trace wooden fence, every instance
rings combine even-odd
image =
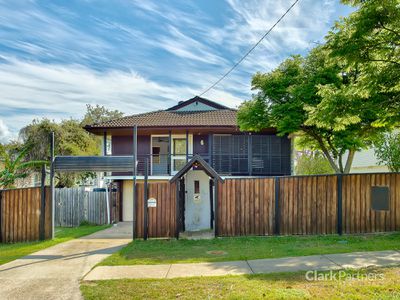
[[[116,189],[110,193],[105,191],[105,189],[101,189],[86,191],[84,187],[78,188],[65,188],[55,189],[55,226],[66,227],[75,227],[85,222],[92,224],[101,225],[108,223],[108,219],[107,200],[109,204],[110,223],[119,221],[119,207],[120,203],[119,198],[119,193]]]
[[[350,234],[396,231],[400,231],[400,173],[377,173],[375,174],[362,174],[303,176],[256,178],[245,179],[245,178],[226,179],[224,183],[219,183],[218,206],[218,235],[223,236],[254,235],[270,235],[274,234],[287,235],[303,235],[345,233]],[[387,187],[389,192],[389,210],[376,210],[371,207],[372,200],[371,196],[373,187]]]
[[[39,186],[34,188],[27,188],[3,190],[0,191],[0,241],[5,243],[30,241],[51,238],[51,194],[49,188],[45,188],[43,195]]]
[[[175,184],[171,184],[167,181],[160,181],[156,182],[148,181],[148,198],[157,198],[157,207],[152,207],[148,208],[148,237],[175,237],[176,219],[176,197],[175,195],[176,191]],[[137,182],[136,189],[137,187],[137,203],[136,218],[137,222],[136,231],[138,237],[144,237],[144,183],[142,180],[141,182]]]

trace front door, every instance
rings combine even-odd
[[[187,231],[198,231],[211,229],[211,225],[210,223],[212,208],[210,202],[210,190],[209,177],[203,170],[191,170],[187,172],[185,183],[186,193],[184,217],[185,229]]]

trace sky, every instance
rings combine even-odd
[[[183,1],[118,0],[18,1],[0,0],[0,143],[17,137],[19,130],[34,119],[47,118],[58,121],[69,118],[81,118],[85,112],[87,104],[99,104],[111,109],[121,110],[127,115],[167,108],[201,93],[224,74],[279,18],[295,0],[211,0]],[[242,102],[251,98],[251,77],[256,72],[268,72],[289,56],[295,54],[305,54],[318,43],[322,42],[335,21],[351,12],[351,8],[340,4],[338,0],[301,0],[257,48],[223,81],[203,97],[234,108]]]

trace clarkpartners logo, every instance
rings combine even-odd
[[[364,273],[358,272],[347,272],[343,270],[339,271],[322,272],[314,270],[310,270],[305,273],[305,277],[307,281],[322,281],[345,280],[380,280],[384,279],[384,273],[376,273],[372,272],[368,273],[362,272]]]

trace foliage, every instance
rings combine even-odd
[[[93,106],[87,103],[86,108],[87,106],[87,111],[81,122],[81,125],[84,126],[92,124],[105,122],[110,120],[119,118],[123,117],[123,112],[121,112],[117,110],[110,110],[104,107],[99,105]]]
[[[374,146],[375,154],[378,159],[380,164],[387,165],[391,172],[400,172],[400,132],[391,132],[393,133],[384,134],[377,140]]]
[[[7,151],[6,147],[0,145],[0,159],[2,167],[0,171],[0,188],[13,188],[15,184],[18,179],[26,178],[28,175],[28,170],[37,167],[41,166],[46,163],[46,161],[32,160],[26,160],[27,155],[33,146],[26,144],[19,153],[15,154],[14,155],[11,151]]]
[[[87,104],[87,111],[83,119],[84,120],[66,119],[58,123],[49,119],[33,120],[31,124],[21,129],[20,134],[20,139],[23,144],[15,144],[14,147],[18,149],[24,145],[28,144],[32,145],[28,154],[29,159],[50,160],[50,155],[49,139],[51,132],[54,132],[55,140],[55,155],[87,156],[100,155],[101,138],[91,134],[82,127],[92,122],[96,122],[108,120],[111,118],[122,116],[121,112],[109,110],[102,106],[97,105],[94,107]],[[56,174],[56,187],[69,187],[74,186],[77,182],[94,176],[94,174],[89,172],[81,173],[70,173],[65,172]]]
[[[298,153],[296,163],[295,171],[296,175],[311,175],[326,174],[330,174],[335,173],[328,161],[321,152],[317,151],[303,151]]]
[[[267,127],[275,127],[280,135],[298,134],[309,148],[321,150],[336,173],[349,173],[355,151],[370,147],[382,132],[389,131],[400,122],[399,106],[400,72],[399,46],[400,42],[399,28],[400,14],[397,1],[390,0],[380,1],[373,0],[363,1],[344,1],[344,3],[357,6],[358,10],[337,23],[327,37],[327,44],[313,49],[306,57],[294,56],[286,60],[276,69],[266,74],[258,73],[253,76],[252,88],[257,91],[252,100],[245,102],[239,109],[238,120],[241,130],[259,131]],[[344,157],[348,157],[345,163]]]

